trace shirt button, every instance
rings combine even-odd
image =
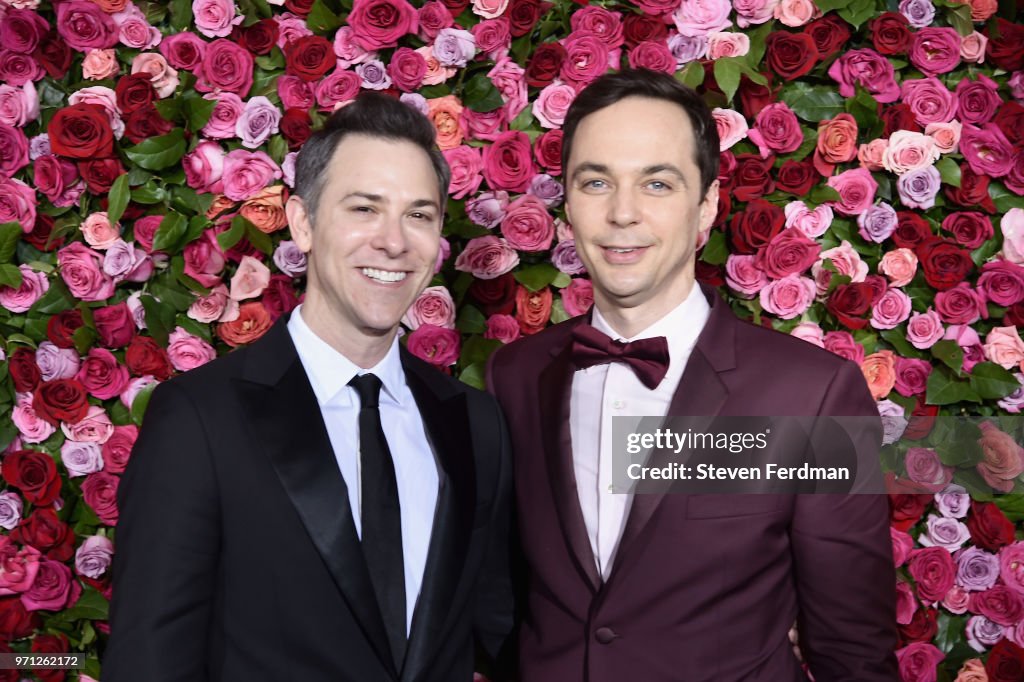
[[[608,644],[618,637],[617,633],[609,627],[600,627],[595,632],[595,639],[601,644]]]
[[[617,399],[612,402],[612,407],[617,410],[623,409],[626,405],[625,401]]]

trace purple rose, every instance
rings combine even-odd
[[[986,590],[994,586],[999,575],[1000,570],[998,557],[977,547],[969,547],[956,555],[957,566],[956,583],[968,591],[981,591]]]
[[[905,412],[904,408],[891,400],[886,399],[878,402],[877,407],[883,426],[883,444],[890,444],[899,440],[908,425],[908,421],[905,416]]]
[[[839,92],[843,97],[852,98],[855,94],[855,84],[862,85],[879,103],[892,103],[900,97],[900,89],[895,80],[895,72],[893,66],[879,53],[870,49],[849,50],[833,63],[827,74],[839,83]]]
[[[564,196],[564,188],[562,184],[551,176],[547,174],[537,174],[531,181],[527,193],[535,196],[542,200],[548,208],[555,207],[562,203]]]
[[[909,52],[909,57],[912,64],[927,76],[933,76],[940,73],[947,73],[955,68],[960,62],[960,52],[961,38],[955,29],[946,27],[929,27],[920,29],[914,34]]]
[[[918,542],[925,547],[940,547],[950,552],[954,552],[970,539],[970,532],[965,524],[955,519],[932,515],[928,517],[926,532],[918,538]]]
[[[922,79],[912,79],[903,81],[901,88],[902,101],[909,106],[914,115],[917,122],[922,125],[939,122],[945,123],[950,121],[956,116],[959,103],[958,96],[950,91],[943,83],[934,77],[930,77]]]
[[[20,497],[15,493],[9,491],[0,492],[0,527],[9,530],[13,530],[20,522],[23,511],[23,503]]]
[[[75,555],[75,569],[78,574],[94,579],[99,579],[109,568],[114,550],[113,543],[106,537],[96,535],[88,537],[78,549]]]
[[[361,86],[366,89],[373,90],[384,90],[390,88],[392,83],[387,68],[382,61],[375,59],[356,65],[355,72],[361,80]]]
[[[586,274],[586,269],[576,251],[574,239],[568,239],[559,242],[552,251],[551,260],[557,269],[565,274],[574,275]]]
[[[923,28],[929,26],[932,22],[935,16],[936,11],[934,6],[930,0],[901,0],[899,4],[899,11],[909,22],[914,28]]]
[[[954,485],[948,487],[943,491],[935,494],[934,496],[936,507],[942,516],[949,518],[964,518],[970,508],[970,497],[962,487]]]
[[[1015,156],[1014,148],[997,125],[991,122],[983,124],[980,128],[969,124],[963,126],[960,142],[960,149],[972,171],[978,175],[986,175],[994,177],[1002,177],[1008,173],[1013,164]]]
[[[941,186],[941,177],[939,172],[933,165],[910,171],[900,176],[897,181],[897,189],[902,203],[909,208],[919,208],[925,210],[933,207],[935,203],[935,198]]]
[[[677,61],[677,66],[681,67],[690,62],[701,59],[706,55],[708,48],[708,40],[707,36],[689,36],[673,32],[668,39],[668,47]]]
[[[225,196],[234,201],[244,201],[250,198],[269,184],[272,180],[281,178],[281,170],[267,154],[261,151],[253,152],[242,150],[234,150],[227,154],[224,160],[223,181]]]
[[[465,30],[453,28],[442,28],[438,33],[432,49],[434,56],[441,65],[451,67],[465,67],[470,60],[476,55],[476,42],[472,33]]]
[[[887,203],[882,202],[869,208],[863,213],[858,216],[859,234],[867,240],[877,243],[882,243],[892,235],[899,223],[895,209]]]
[[[907,450],[905,464],[908,476],[913,481],[930,492],[936,492],[945,488],[950,482],[952,475],[952,469],[943,465],[934,449],[915,447]],[[947,529],[941,537],[945,538],[951,537]],[[944,517],[929,517],[929,529],[931,529],[931,518],[940,519]],[[942,544],[937,541],[929,544]]]
[[[509,194],[503,190],[494,192],[485,192],[468,201],[466,207],[467,215],[474,224],[491,229],[499,225],[504,218],[509,204]]]
[[[78,442],[66,440],[61,447],[61,457],[70,477],[83,476],[103,469],[103,461],[100,446],[93,442]]]
[[[257,96],[250,99],[236,122],[235,133],[242,141],[242,145],[251,149],[256,149],[261,145],[273,134],[278,133],[281,116],[281,111],[264,96]]]
[[[1013,414],[1019,414],[1024,406],[1024,374],[1018,372],[1013,374],[1020,385],[1013,393],[997,401],[999,407]]]
[[[1001,640],[1004,636],[1004,627],[992,621],[981,615],[971,617],[968,621],[966,627],[965,632],[969,646],[975,650],[982,653],[988,648],[993,646]]]

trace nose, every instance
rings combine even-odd
[[[389,258],[396,258],[402,255],[408,248],[408,241],[400,218],[396,217],[383,220],[370,243],[374,249],[384,251]]]
[[[627,227],[639,223],[640,209],[636,197],[632,189],[627,187],[621,187],[616,189],[610,194],[608,220],[612,224],[621,227]]]

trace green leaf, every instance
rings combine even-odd
[[[983,362],[974,366],[970,373],[969,380],[972,387],[983,399],[990,400],[1002,399],[1017,390],[1020,386],[1013,374],[999,365],[991,362]]]
[[[229,229],[217,235],[217,240],[222,250],[226,251],[230,249],[238,243],[246,233],[247,227],[251,223],[243,217],[239,215],[232,219]]]
[[[847,7],[853,0],[815,0],[815,6],[818,7],[823,14],[833,10],[841,9]]]
[[[270,7],[266,0],[239,0],[238,5],[242,15],[246,17],[249,23],[244,24],[248,26],[262,18],[271,18],[272,12]]]
[[[485,113],[493,111],[503,106],[504,102],[500,92],[486,75],[482,73],[469,79],[465,85],[463,96],[465,105],[477,113]]]
[[[958,420],[949,431],[946,437],[934,443],[934,448],[943,464],[947,466],[958,467],[972,466],[978,462],[982,456],[981,448],[978,442],[981,435],[980,429],[974,423]]]
[[[966,3],[946,9],[946,17],[952,27],[962,36],[969,36],[974,30],[973,21],[971,15],[971,6]]]
[[[193,14],[191,0],[171,0],[169,6],[171,19],[169,20],[176,33],[186,30],[192,22]]]
[[[870,94],[864,89],[858,85],[856,89],[856,95],[846,100],[845,107],[847,112],[853,115],[858,124],[859,130],[865,130],[871,127],[879,119],[878,112],[878,104]]]
[[[17,290],[21,285],[23,280],[23,276],[19,267],[13,264],[5,263],[0,265],[0,286],[6,286]]]
[[[194,301],[196,297],[174,284],[174,274],[169,272],[161,277],[159,281],[154,281],[150,284],[149,291],[162,302],[170,306],[178,312],[187,310]]]
[[[766,50],[766,40],[771,31],[774,27],[772,22],[766,22],[755,29],[745,31],[750,39],[750,48],[745,58],[746,63],[753,69],[758,68],[762,60]]]
[[[514,273],[514,278],[532,292],[538,291],[551,284],[559,273],[557,269],[549,263],[542,263],[526,267],[521,270]]]
[[[561,289],[566,287],[570,285],[572,280],[571,276],[563,272],[559,272],[552,281],[551,285],[556,288]]]
[[[976,266],[979,268],[1002,248],[1002,240],[998,235],[987,240],[979,247],[971,252],[971,257]],[[998,308],[996,304],[989,303],[990,316],[1003,317],[1003,312],[993,316],[993,307]]]
[[[729,255],[729,250],[724,233],[718,230],[712,230],[708,240],[701,252],[701,260],[712,265],[722,265],[726,263]]]
[[[12,420],[8,419],[0,420],[0,449],[6,449],[19,433],[19,431]]]
[[[741,75],[743,72],[738,58],[730,57],[726,57],[718,59],[714,62],[713,71],[716,83],[725,95],[727,100],[731,102],[739,86]]]
[[[52,280],[48,290],[30,309],[29,313],[40,313],[44,315],[54,315],[58,313],[74,307],[76,301],[69,291],[63,279],[57,278]]]
[[[486,330],[486,317],[475,306],[467,304],[463,306],[459,312],[456,322],[456,327],[460,332],[470,334],[483,334]]]
[[[938,628],[934,642],[937,647],[946,654],[954,647],[954,645],[963,639],[967,620],[967,615],[958,616],[950,614],[940,609],[937,620]]]
[[[512,130],[525,131],[531,128],[534,122],[534,118],[532,114],[532,107],[525,107],[510,124],[510,129]]]
[[[313,4],[306,21],[308,28],[318,35],[326,35],[341,26],[343,22],[342,18],[336,10],[329,8],[323,0],[316,0]]]
[[[485,379],[486,365],[483,363],[475,363],[467,366],[459,375],[459,379],[464,383],[480,390],[486,390]]]
[[[875,14],[874,0],[852,0],[847,6],[837,11],[839,16],[855,27],[858,28]]]
[[[108,219],[111,225],[116,224],[120,219],[129,202],[130,192],[127,174],[121,174],[112,185],[108,197]]]
[[[1008,211],[1012,208],[1024,208],[1024,196],[1020,196],[1013,193],[1008,190],[1001,184],[993,181],[989,186],[989,195],[992,198],[999,213],[1004,213]]]
[[[178,98],[168,98],[157,101],[154,105],[161,117],[168,121],[181,121],[182,100]]]
[[[783,90],[781,98],[793,111],[800,118],[808,122],[816,124],[823,120],[830,119],[841,113],[845,110],[845,100],[833,87],[825,86],[812,86],[804,81],[798,80],[786,86]]]
[[[182,159],[186,150],[186,144],[184,138],[184,131],[180,128],[176,128],[167,134],[145,140],[137,145],[124,151],[131,161],[145,169],[157,171],[165,169],[175,165]]]
[[[957,342],[953,340],[943,340],[934,344],[930,349],[932,356],[941,361],[953,371],[959,374],[961,372],[963,359],[963,351]]]
[[[151,295],[141,295],[140,300],[144,309],[146,325],[150,333],[160,346],[164,347],[168,346],[168,338],[170,333],[174,328],[175,311],[171,306],[159,301]]]
[[[460,356],[462,363],[466,365],[475,364],[484,364],[490,356],[497,348],[501,347],[502,343],[495,339],[487,339],[481,336],[475,335],[469,338],[463,346]]]
[[[961,185],[961,171],[959,165],[949,157],[943,157],[934,165],[939,172],[942,183],[959,188]]]
[[[809,196],[810,200],[816,204],[820,205],[829,202],[840,201],[841,197],[837,190],[826,185],[818,185],[812,189]]]
[[[183,240],[189,223],[181,214],[174,212],[168,212],[162,220],[153,240],[153,250],[172,254],[178,252],[183,245]]]
[[[249,243],[259,251],[267,255],[272,255],[274,248],[273,243],[269,235],[261,231],[253,224],[247,221],[245,236]]]
[[[1018,494],[1010,494],[1006,495],[1001,495],[996,498],[995,503],[1003,512],[1011,522],[1018,524],[1024,520],[1024,495]]]
[[[81,355],[86,355],[96,340],[98,335],[96,331],[88,326],[82,326],[76,330],[72,335],[72,340],[77,351]]]
[[[704,82],[705,76],[705,72],[703,67],[699,61],[690,61],[681,71],[677,71],[675,75],[676,79],[692,89],[696,89]]]
[[[816,147],[818,138],[818,130],[808,128],[804,130],[804,139],[800,146],[789,156],[796,161],[800,161],[804,159],[814,151]]]
[[[963,402],[981,403],[981,398],[967,381],[960,381],[950,377],[945,371],[935,369],[930,374],[927,382],[926,403],[930,405],[948,405]]]
[[[185,117],[185,121],[189,129],[194,132],[201,130],[207,123],[217,103],[215,100],[210,100],[200,97],[194,97],[183,100],[182,110]]]
[[[14,222],[0,223],[0,263],[9,263],[14,256],[19,242],[23,233],[20,223]]]
[[[132,420],[137,426],[141,426],[143,418],[147,408],[153,391],[156,387],[156,384],[148,386],[138,393],[132,404],[131,411],[131,416]]]
[[[136,187],[131,193],[131,200],[137,203],[148,205],[157,204],[163,202],[167,197],[167,191],[152,179],[140,187]]]

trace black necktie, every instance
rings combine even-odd
[[[361,507],[361,544],[387,634],[397,670],[401,671],[407,643],[406,604],[400,506],[394,465],[382,427],[379,408],[379,397],[382,381],[372,373],[354,377],[348,384],[358,392],[361,406],[358,418],[361,465],[362,502]]]

